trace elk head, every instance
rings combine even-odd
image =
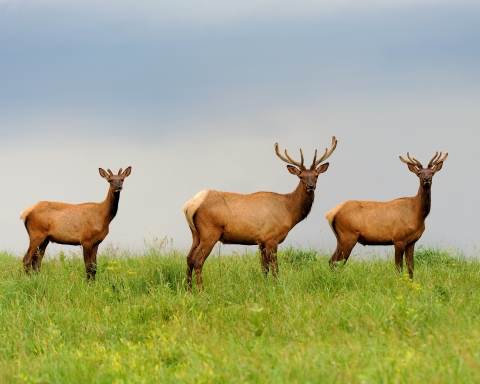
[[[110,169],[107,169],[108,173],[104,170],[101,168],[99,168],[99,172],[101,176],[107,180],[110,184],[111,188],[113,188],[113,192],[117,193],[121,191],[123,189],[123,185],[124,179],[130,175],[131,171],[131,167],[129,167],[122,172],[122,168],[120,168],[118,174],[114,175]]]
[[[332,140],[332,144],[330,150],[327,147],[322,157],[317,160],[317,151],[316,149],[312,164],[308,170],[304,165],[304,159],[302,149],[300,149],[301,162],[297,162],[290,157],[286,149],[285,150],[285,157],[280,153],[278,143],[275,143],[275,150],[278,157],[285,162],[288,163],[287,168],[291,174],[298,176],[305,187],[306,192],[313,193],[316,187],[318,175],[325,172],[329,168],[329,163],[325,163],[319,166],[320,163],[328,158],[332,154],[336,147],[337,143],[337,139],[333,135]]]
[[[442,151],[435,153],[434,157],[429,161],[427,168],[423,168],[422,164],[415,158],[411,158],[408,152],[407,153],[408,161],[401,156],[399,156],[400,160],[408,165],[409,170],[414,173],[419,177],[421,185],[425,188],[429,188],[431,187],[433,175],[437,172],[440,171],[443,165],[443,161],[445,161],[448,156],[448,153],[445,153],[442,158]]]

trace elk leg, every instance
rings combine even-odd
[[[265,277],[268,275],[270,267],[269,259],[267,253],[267,251],[264,244],[259,244],[259,248],[261,261],[262,272],[264,273]]]
[[[337,246],[335,251],[332,255],[329,261],[330,266],[333,267],[333,263],[345,260],[345,264],[346,263],[350,255],[353,248],[357,244],[358,237],[352,237],[343,238],[337,237]]]
[[[26,273],[29,273],[32,269],[32,265],[37,252],[38,252],[41,246],[44,242],[46,237],[42,236],[31,236],[30,238],[30,242],[29,247],[23,259],[24,269]]]
[[[92,262],[92,252],[93,248],[92,244],[87,243],[83,243],[85,244],[82,244],[84,260],[86,270],[87,280],[92,282],[95,278],[95,266]]]
[[[197,248],[200,242],[200,238],[197,232],[192,230],[191,229],[193,241],[191,248],[187,256],[186,282],[187,287],[187,291],[191,292],[192,288],[192,274],[194,267],[192,260],[193,254],[194,252]]]
[[[90,261],[91,269],[90,271],[92,280],[96,280],[95,279],[97,268],[97,253],[100,243],[93,245],[91,253]]]
[[[190,260],[186,262],[191,264],[195,270],[197,282],[198,287],[199,291],[203,291],[203,286],[202,271],[203,265],[219,238],[219,236],[217,237],[205,239],[201,239],[199,244],[192,254]]]
[[[267,258],[269,266],[270,267],[272,272],[272,276],[276,278],[278,274],[278,267],[277,252],[278,244],[274,243],[276,244],[270,244],[265,246]]]
[[[400,272],[403,270],[403,257],[405,250],[405,245],[402,243],[396,243],[395,245],[394,243],[395,253],[395,262],[397,270]]]
[[[37,272],[39,272],[40,271],[41,263],[45,253],[45,251],[49,243],[49,239],[47,238],[40,246],[35,253],[32,262],[33,269]]]
[[[414,251],[415,243],[412,243],[408,244],[405,250],[405,254],[406,262],[408,268],[408,272],[411,279],[413,279],[414,263]]]

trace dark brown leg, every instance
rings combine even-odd
[[[196,250],[198,246],[200,243],[200,239],[198,233],[191,230],[192,234],[192,244],[191,248],[187,257],[187,261],[186,278],[187,291],[191,292],[192,288],[192,274],[194,267],[192,260],[193,254]]]
[[[402,243],[396,243],[395,245],[394,243],[395,253],[395,262],[397,270],[400,272],[403,270],[403,257],[405,250],[405,245]]]
[[[359,238],[351,236],[342,238],[342,237],[337,236],[337,246],[335,251],[332,255],[329,261],[330,266],[332,267],[334,263],[345,260],[345,264],[347,262],[353,248],[356,244],[358,239]]]
[[[414,251],[415,243],[411,243],[409,244],[408,244],[405,250],[405,256],[408,269],[408,272],[411,279],[413,279],[414,263]]]
[[[270,266],[269,259],[267,253],[267,251],[264,244],[259,244],[260,259],[261,263],[262,271],[266,277],[268,275]]]
[[[189,259],[187,260],[187,264],[195,269],[197,283],[199,291],[203,291],[203,286],[202,271],[203,265],[206,259],[209,255],[214,246],[217,242],[221,236],[217,236],[212,238],[201,239],[198,245],[189,256]]]
[[[30,242],[29,247],[23,259],[24,269],[27,274],[32,270],[33,265],[37,252],[39,252],[41,246],[45,242],[46,238],[43,234],[41,235],[30,234]]]
[[[96,244],[92,247],[92,248],[90,260],[91,269],[90,271],[91,279],[94,280],[95,280],[97,268],[97,253],[100,243]]]
[[[45,239],[45,240],[40,246],[35,253],[32,261],[32,265],[35,272],[40,272],[41,264],[42,261],[45,253],[45,251],[49,243],[49,239]]]
[[[265,249],[266,257],[268,261],[268,264],[272,272],[272,276],[276,278],[278,274],[278,263],[277,254],[278,244],[276,243],[265,244]]]
[[[92,262],[92,255],[93,245],[89,243],[85,243],[83,244],[82,244],[84,260],[86,270],[87,280],[90,281],[94,281],[95,277],[96,267]]]

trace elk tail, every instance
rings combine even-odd
[[[38,203],[36,203],[34,204],[28,208],[21,212],[20,217],[21,220],[25,223],[29,214],[31,213]]]
[[[329,211],[325,214],[325,218],[326,218],[333,232],[336,234],[336,231],[334,227],[334,220],[337,213],[342,207],[345,203],[346,202],[342,202]]]
[[[183,208],[184,213],[189,226],[193,232],[198,233],[198,231],[195,226],[194,219],[195,214],[200,206],[204,200],[209,190],[203,190],[195,195],[193,198],[186,202]]]

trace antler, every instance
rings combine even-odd
[[[121,175],[122,171],[122,168],[120,168],[118,172],[118,175]]]
[[[335,149],[337,145],[337,140],[335,136],[332,136],[332,142],[330,150],[329,151],[327,147],[322,157],[318,160],[316,160],[317,152],[315,149],[315,153],[313,161],[311,167],[311,169],[315,169],[320,163],[327,159],[328,159]]]
[[[113,176],[113,174],[111,170],[109,169],[107,169],[107,173],[108,172],[110,176]]]
[[[409,160],[410,161],[405,160],[400,154],[399,158],[401,161],[407,164],[410,164],[419,168],[423,168],[422,164],[415,158],[411,158],[409,154],[409,152],[407,152],[407,156]]]
[[[302,149],[300,149],[301,161],[301,163],[299,163],[291,158],[288,154],[287,150],[285,148],[285,152],[286,158],[279,152],[279,147],[278,143],[274,143],[276,144],[274,145],[277,156],[285,162],[296,166],[300,168],[302,168],[304,167],[303,162],[304,164],[304,159]]]
[[[443,157],[442,156],[442,151],[439,152],[441,153],[436,152],[434,156],[430,161],[428,164],[428,168],[431,168],[440,162],[444,161],[448,157],[448,153],[445,153]]]

